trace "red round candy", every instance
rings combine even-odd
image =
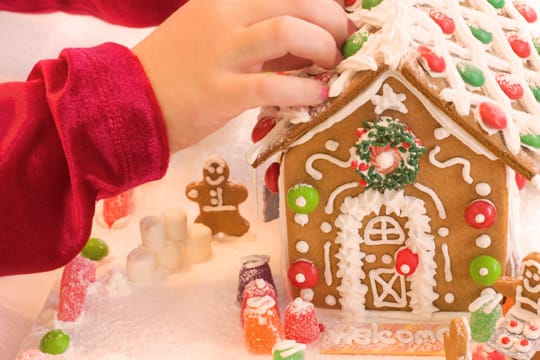
[[[467,223],[470,226],[477,229],[488,228],[492,226],[495,222],[497,217],[497,212],[495,207],[493,203],[487,200],[475,200],[466,207],[464,216]]]
[[[278,182],[280,171],[280,164],[277,162],[273,162],[267,169],[265,173],[264,181],[266,186],[271,192],[276,193],[279,191]]]
[[[489,102],[484,102],[479,105],[479,114],[481,119],[484,124],[493,129],[502,130],[506,128],[507,124],[507,119],[505,114],[495,103]]]
[[[301,289],[308,289],[314,287],[317,283],[319,279],[319,272],[316,266],[312,262],[305,260],[298,260],[291,264],[288,271],[288,277],[292,284],[297,287]]]
[[[515,179],[518,189],[521,190],[525,187],[527,180],[524,176],[516,172],[515,175]]]
[[[523,87],[509,76],[505,74],[498,74],[495,78],[501,89],[509,98],[513,100],[517,100],[521,99],[524,95]]]
[[[413,274],[416,270],[418,266],[419,262],[418,255],[408,248],[405,248],[398,251],[396,255],[396,259],[395,268],[396,272],[402,275],[407,276]]]
[[[535,10],[523,1],[514,1],[513,4],[514,6],[518,11],[524,18],[528,23],[533,23],[537,21],[537,14]]]
[[[276,122],[275,117],[271,116],[261,116],[258,120],[255,126],[252,131],[251,138],[254,144],[259,141],[266,136],[267,133],[275,126]]]
[[[527,58],[530,56],[531,52],[531,47],[529,43],[523,39],[516,33],[512,33],[507,36],[507,39],[509,43],[515,54],[519,56],[521,58]]]
[[[445,71],[446,65],[444,58],[435,54],[428,46],[420,45],[417,49],[420,56],[421,60],[426,61],[425,62],[431,71],[439,73]]]
[[[440,10],[431,10],[429,14],[430,18],[437,23],[443,32],[443,33],[448,35],[453,33],[455,30],[455,24],[452,18],[451,18]]]

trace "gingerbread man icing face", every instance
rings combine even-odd
[[[203,177],[208,184],[214,186],[218,185],[228,180],[229,176],[229,169],[227,165],[224,160],[217,157],[212,158],[204,164],[203,173]]]

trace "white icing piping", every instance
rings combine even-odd
[[[447,218],[447,216],[444,205],[438,195],[430,188],[420,183],[416,182],[415,182],[413,186],[419,190],[425,193],[431,197],[437,209],[439,216],[439,218],[443,220]]]
[[[383,84],[383,95],[374,95],[371,99],[372,104],[375,105],[375,114],[379,115],[387,110],[394,110],[406,114],[408,110],[404,103],[407,95],[400,93],[395,93],[391,86],[388,84]]]
[[[443,253],[444,263],[444,271],[445,279],[448,283],[453,281],[453,277],[451,267],[451,259],[449,255],[448,243],[444,243],[441,245],[441,249]]]
[[[339,186],[329,195],[327,203],[325,206],[325,213],[331,215],[334,211],[334,203],[337,196],[341,193],[349,189],[355,188],[355,187],[359,186],[358,182],[350,182]]]
[[[331,243],[330,241],[326,241],[324,245],[324,273],[325,283],[329,286],[331,286],[333,282],[333,277],[331,269],[331,265],[330,254]]]
[[[318,153],[311,155],[308,159],[305,164],[305,170],[313,179],[318,180],[322,180],[323,176],[322,172],[314,168],[313,163],[317,160],[325,160],[339,167],[343,168],[347,168],[351,166],[351,162],[355,155],[355,147],[351,147],[349,150],[350,158],[344,161],[336,158],[328,154]]]
[[[470,170],[471,166],[469,160],[459,157],[452,158],[447,160],[443,162],[439,162],[435,157],[440,151],[440,146],[435,146],[429,153],[429,160],[432,165],[442,169],[457,165],[463,165],[462,172],[462,176],[465,182],[471,185],[474,181],[470,174]]]

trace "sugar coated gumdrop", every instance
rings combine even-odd
[[[40,341],[40,350],[45,353],[56,355],[57,354],[61,354],[65,352],[69,346],[70,342],[70,337],[66,333],[59,329],[48,331]]]
[[[30,349],[24,351],[20,353],[19,354],[16,360],[50,360],[53,358],[47,354],[35,349]]]
[[[99,238],[91,237],[87,242],[81,252],[81,255],[86,258],[97,261],[100,260],[108,255],[109,251],[108,245],[105,242],[105,241]]]
[[[319,194],[317,190],[312,186],[308,184],[297,184],[289,189],[287,196],[287,203],[289,207],[293,212],[303,214],[308,214],[314,211],[317,207],[319,203]]]
[[[239,282],[237,292],[237,301],[242,304],[243,300],[243,296],[245,288],[251,281],[259,278],[265,280],[275,288],[275,284],[269,262],[271,258],[267,255],[259,255],[255,254],[255,255],[246,256],[241,259],[242,264],[239,273]]]
[[[477,229],[488,228],[492,226],[495,222],[497,218],[497,212],[495,206],[491,201],[487,200],[475,200],[466,207],[464,215],[466,223],[470,226]]]
[[[257,354],[272,354],[272,348],[278,342],[284,340],[284,331],[278,315],[275,309],[275,301],[269,296],[250,298],[247,302],[247,306],[244,312],[244,333],[247,346],[250,352]]]
[[[304,352],[306,348],[306,344],[300,344],[293,340],[285,340],[275,344],[273,348],[273,360],[304,360],[305,356]]]
[[[82,312],[87,291],[88,286],[95,281],[96,268],[94,263],[90,260],[81,256],[77,256],[65,266],[62,275],[60,289],[60,297],[57,318],[61,321],[75,321]]]
[[[484,344],[478,344],[475,348],[472,354],[472,360],[504,360],[507,358],[503,354],[489,347],[488,345]]]
[[[319,323],[316,316],[314,305],[310,302],[306,301],[299,297],[295,299],[286,307],[284,317],[284,323],[285,335],[287,339],[292,339],[303,344],[309,344],[317,340],[320,334],[320,330]]]
[[[491,288],[488,288],[482,291],[481,296],[474,301],[469,305],[470,319],[469,321],[471,333],[471,339],[478,343],[487,342],[496,330],[496,323],[502,316],[502,309],[500,303],[502,299],[502,295],[498,294]]]
[[[280,172],[280,164],[277,162],[272,162],[274,163],[270,164],[265,173],[264,181],[266,186],[271,192],[276,193],[279,191],[278,181]]]
[[[103,219],[109,228],[112,228],[115,223],[119,220],[128,216],[131,212],[133,192],[131,189],[127,191],[122,193],[115,196],[109,198],[103,199]]]
[[[279,315],[279,312],[277,303],[277,293],[275,287],[271,284],[262,278],[258,278],[249,282],[245,287],[242,298],[241,311],[241,321],[244,317],[244,312],[247,305],[248,299],[255,297],[269,296],[275,301],[276,305],[275,308]]]
[[[301,289],[305,289],[314,287],[317,283],[319,279],[319,272],[316,266],[311,262],[307,260],[298,260],[290,265],[288,272],[288,277],[292,284],[297,287]]]
[[[491,256],[485,255],[481,255],[474,258],[471,263],[469,268],[470,276],[477,284],[485,286],[489,286],[495,283],[500,277],[502,273],[502,269],[501,265],[498,260]]]

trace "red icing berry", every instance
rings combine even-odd
[[[455,30],[455,24],[452,18],[451,18],[443,12],[439,10],[434,9],[430,11],[429,15],[433,21],[435,21],[439,26],[443,32],[443,33],[448,35],[452,34]]]
[[[395,268],[396,272],[402,275],[407,276],[413,274],[416,270],[418,266],[419,260],[418,255],[410,250],[409,248],[405,248],[398,251],[396,255],[396,259]]]
[[[523,339],[520,341],[520,345],[524,346],[528,346],[529,345],[529,341],[527,339]]]
[[[264,181],[266,186],[271,192],[276,193],[279,191],[278,181],[280,172],[280,164],[277,162],[273,162],[267,169],[265,173]]]
[[[365,128],[357,128],[356,131],[356,135],[357,137],[361,137],[363,135],[367,132]]]
[[[251,137],[253,144],[259,141],[266,136],[267,133],[275,126],[276,122],[275,117],[271,116],[261,116],[258,120],[255,126],[252,131]]]
[[[315,308],[312,303],[305,301],[300,298],[296,298],[286,307],[284,317],[284,325],[285,337],[306,345],[312,343],[317,340],[321,332],[315,311]]]
[[[515,179],[518,189],[521,190],[525,187],[527,180],[524,176],[516,172],[515,175]]]
[[[523,87],[509,76],[510,75],[504,74],[498,74],[495,78],[501,89],[510,99],[514,100],[518,100],[523,97],[524,93]]]
[[[507,39],[511,47],[515,53],[517,55],[521,58],[525,58],[524,59],[529,57],[531,53],[531,48],[530,44],[519,36],[519,34],[512,32],[507,35]]]
[[[507,119],[505,113],[495,103],[489,102],[484,102],[479,105],[479,114],[481,119],[484,124],[493,129],[500,130],[505,129],[507,125]]]
[[[107,198],[103,200],[103,218],[108,227],[111,229],[114,224],[117,221],[128,216],[131,210],[132,198],[132,191],[127,191],[125,192],[113,197]]]
[[[509,326],[512,327],[516,327],[518,326],[518,322],[516,320],[512,320],[509,322]]]
[[[96,268],[94,262],[81,256],[77,256],[65,266],[62,275],[60,289],[60,295],[58,312],[57,316],[59,321],[68,321],[72,322],[76,320],[82,312],[88,286],[95,281]]]
[[[470,226],[478,229],[491,227],[495,223],[497,216],[497,212],[495,207],[493,203],[487,200],[475,200],[466,207],[464,216],[467,223]]]
[[[299,260],[291,264],[288,271],[288,277],[292,284],[297,287],[301,289],[306,289],[314,287],[317,283],[319,279],[319,272],[315,265],[311,262],[306,260]]]
[[[537,14],[535,10],[523,1],[513,1],[513,5],[524,18],[528,23],[533,23],[537,21]]]
[[[365,171],[369,169],[369,165],[367,163],[363,162],[358,165],[358,169],[361,171]]]
[[[428,46],[420,45],[417,50],[420,56],[420,60],[428,66],[429,70],[433,72],[440,73],[445,71],[446,65],[444,58],[435,54]]]

